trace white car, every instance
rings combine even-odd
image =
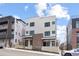
[[[64,51],[63,56],[79,56],[79,48],[76,48],[78,49],[74,49],[69,51]]]

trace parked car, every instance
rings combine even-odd
[[[79,48],[75,48],[77,49],[73,49],[69,51],[65,51],[63,52],[63,56],[79,56]]]

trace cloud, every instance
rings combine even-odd
[[[25,6],[24,10],[25,8],[25,12],[28,8],[28,6]]]
[[[57,25],[57,39],[60,40],[60,44],[61,43],[66,41],[66,26],[64,25]]]
[[[41,17],[44,16],[45,16],[45,11],[44,13],[45,10],[47,14],[46,15],[47,16],[57,16],[55,17],[59,19],[60,18],[60,19],[65,18],[67,18],[63,20],[69,20],[70,18],[70,16],[68,12],[69,12],[67,8],[62,6],[59,4],[48,4],[44,3],[44,4],[39,3],[34,7],[36,7],[36,11],[37,15]],[[66,41],[66,25],[57,25],[57,39],[60,40],[60,44],[61,43]],[[59,21],[61,20],[57,20]],[[48,7],[48,5],[49,5],[49,6]]]
[[[19,16],[15,15],[12,16],[16,18],[18,19],[21,19]]]
[[[55,4],[57,5],[52,6],[48,13],[48,15],[54,15],[58,18],[65,18],[70,19],[70,16],[69,16],[67,8],[63,7],[59,4]]]
[[[39,3],[35,5],[36,9],[36,12],[39,17],[40,15],[40,17],[45,15],[44,12],[44,10],[48,9],[47,8],[47,4],[45,3]]]
[[[62,7],[60,4],[55,4],[54,6],[53,4],[47,4],[47,3],[38,3],[35,7],[36,7],[36,12],[38,16],[42,17],[42,16],[45,16],[45,12],[48,13],[46,14],[47,16],[52,16],[55,15],[56,16],[56,18],[66,18],[68,20],[70,19],[70,15],[68,14],[68,9],[66,7]],[[50,10],[49,7],[50,7]],[[48,6],[48,5],[50,5]],[[44,12],[44,11],[46,11]]]

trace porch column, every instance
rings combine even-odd
[[[56,39],[55,41],[55,47],[56,45]]]
[[[30,47],[30,40],[28,40],[28,47]]]
[[[52,47],[52,41],[50,41],[50,47]]]

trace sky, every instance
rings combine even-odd
[[[29,18],[32,17],[39,16],[37,17],[50,16],[54,16],[55,14],[57,21],[57,40],[58,38],[61,42],[65,42],[66,38],[66,27],[68,23],[68,22],[71,18],[75,16],[79,16],[79,4],[77,3],[69,3],[71,4],[67,3],[61,3],[63,4],[57,3],[58,4],[54,3],[1,3],[0,6],[0,15],[4,16],[8,16],[11,15],[17,17],[15,18],[20,18],[25,21]]]

